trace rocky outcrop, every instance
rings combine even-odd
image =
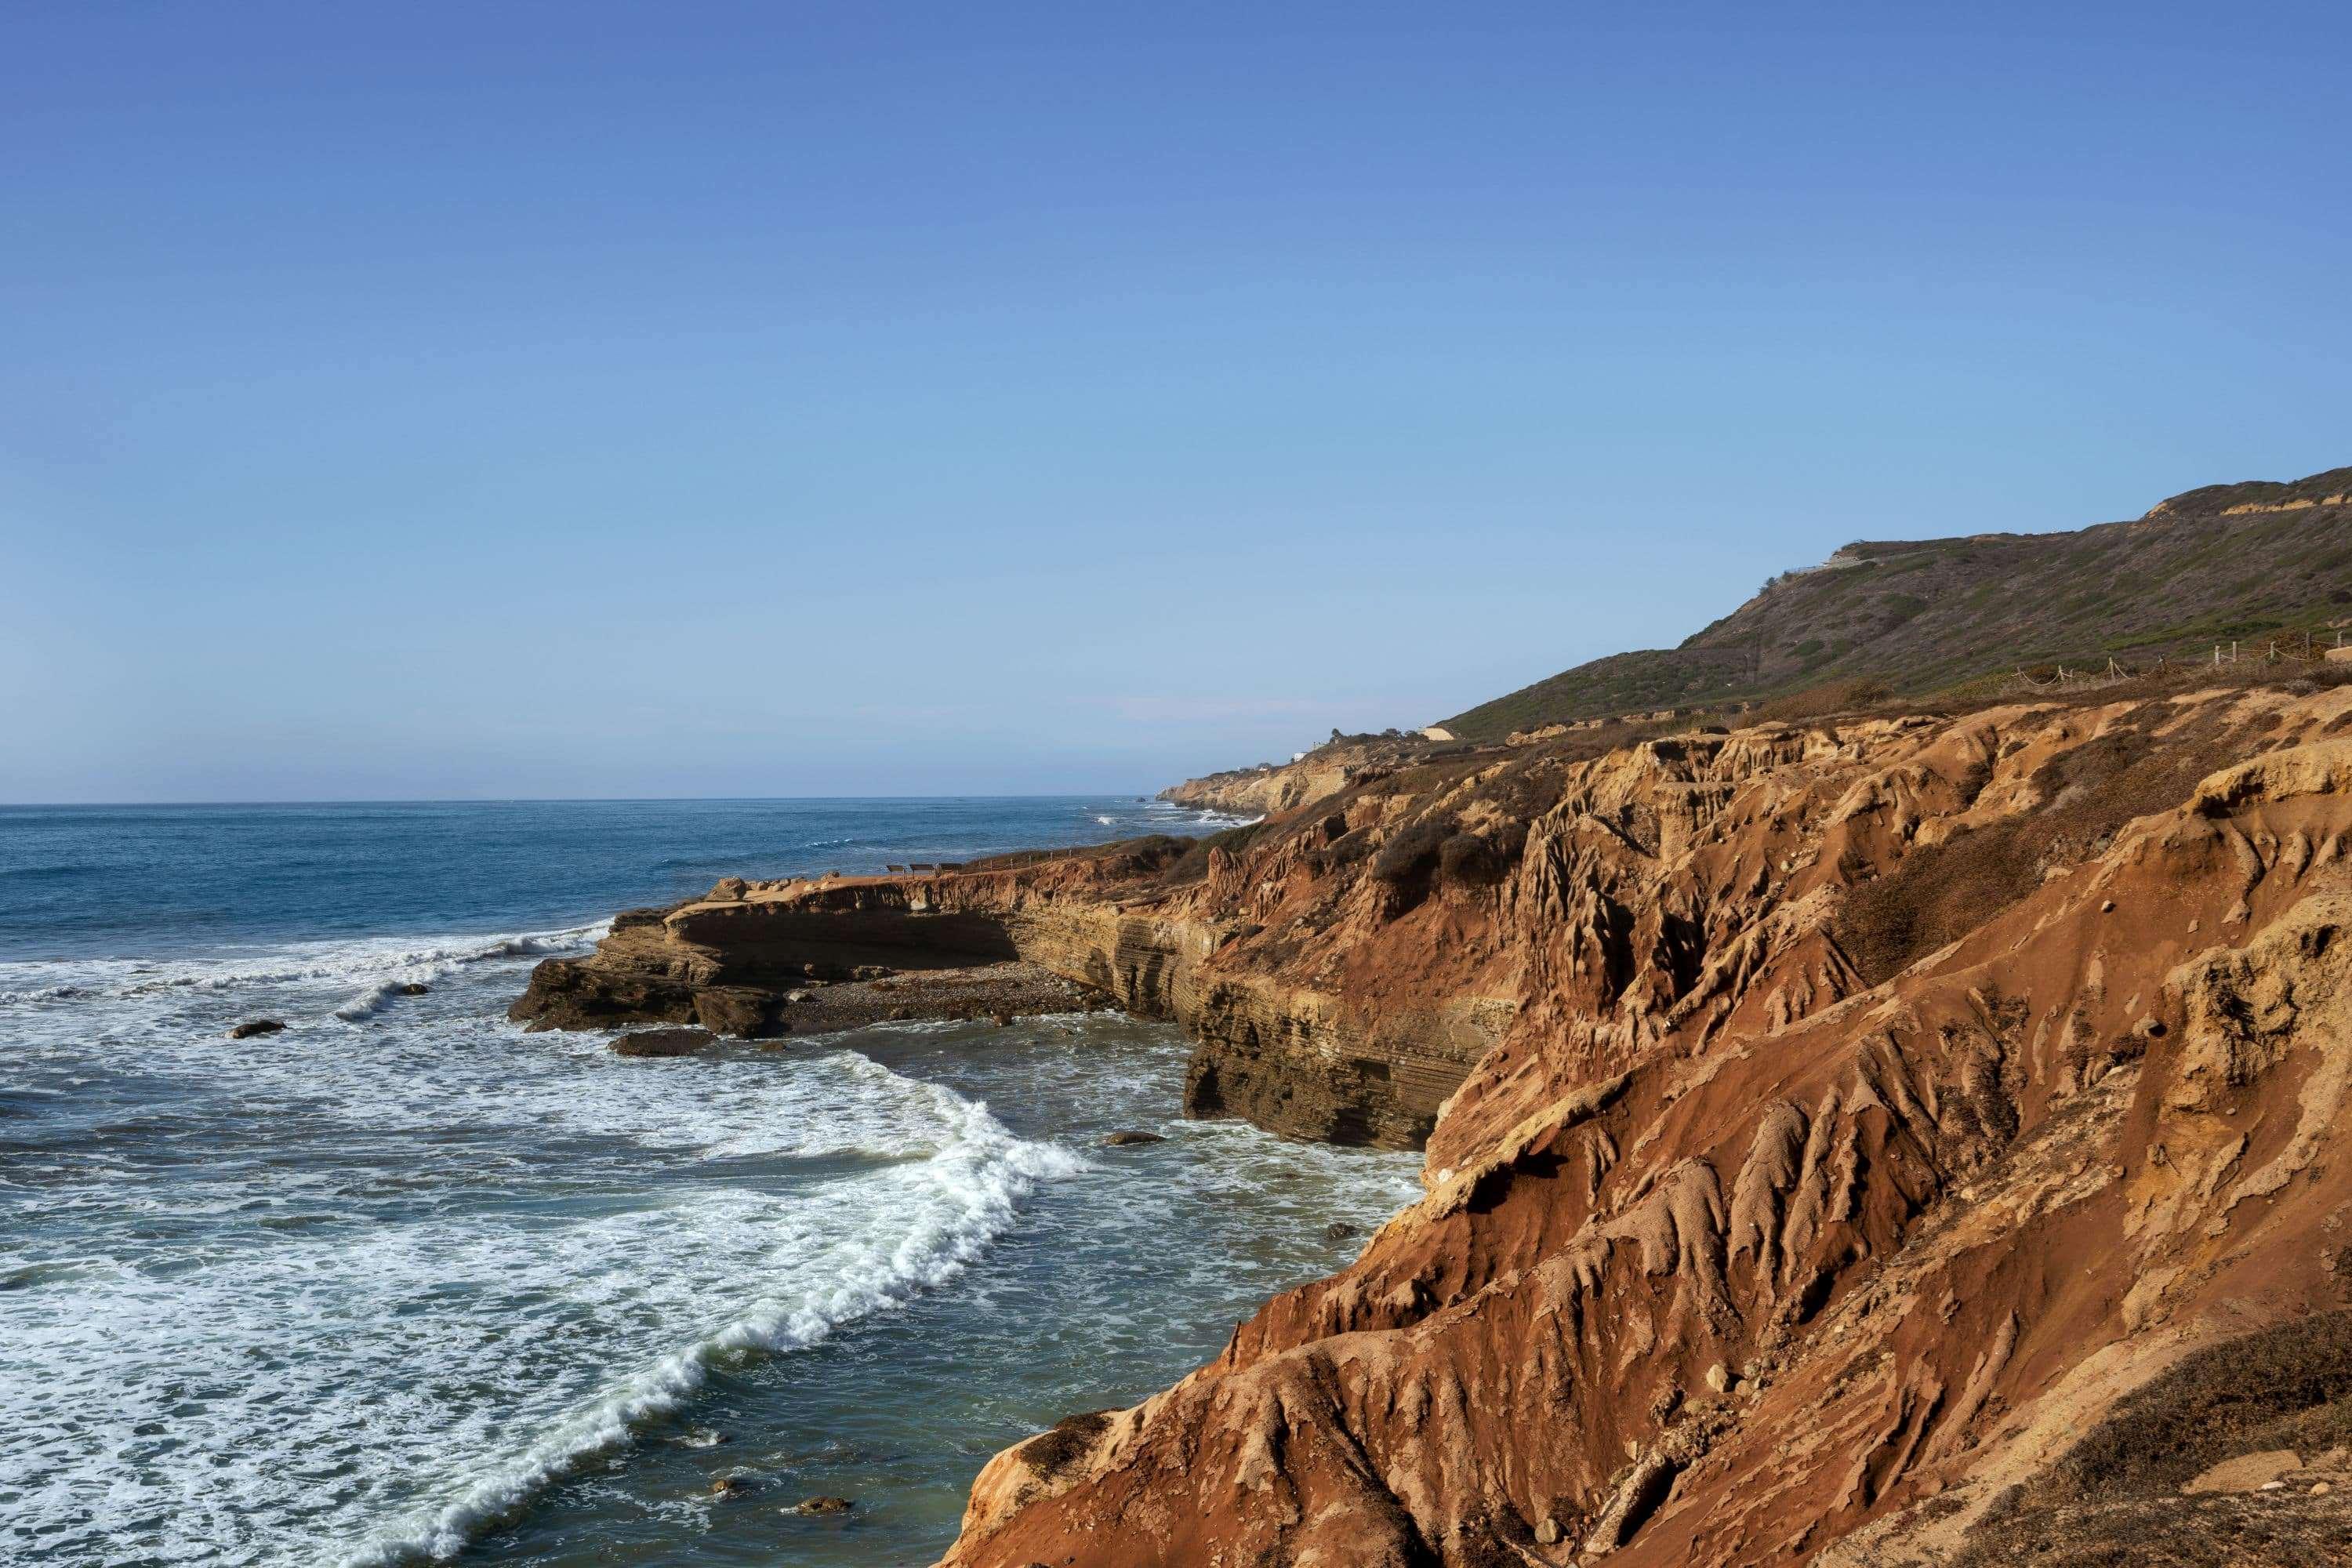
[[[1288,763],[1222,772],[1192,779],[1160,791],[1158,798],[1193,809],[1252,817],[1276,816],[1344,788],[1350,780],[1346,764],[1324,760],[1312,753]]]
[[[1929,1563],[2015,1545],[2020,1509],[2084,1445],[2163,1405],[2131,1401],[2209,1346],[2263,1330],[2286,1338],[2352,1296],[2352,1151],[2343,1148],[2352,1064],[2352,690],[2244,692],[1675,738],[1569,767],[1531,816],[1504,808],[1528,777],[1507,766],[1357,793],[1219,863],[1173,906],[1262,928],[1223,939],[1186,984],[1216,985],[1258,944],[1257,976],[1323,975],[1318,1004],[1340,1013],[1419,954],[1431,998],[1468,979],[1507,1009],[1497,1041],[1449,1099],[1428,1142],[1427,1196],[1382,1227],[1349,1270],[1268,1302],[1208,1367],[1134,1408],[1101,1413],[998,1456],[976,1482],[953,1566],[1097,1563]],[[2304,1490],[2281,1534],[2237,1533],[2238,1561],[2284,1563],[2346,1526],[2340,1504]],[[2122,1561],[2202,1561],[2148,1555],[2147,1520],[2176,1487],[2136,1504]],[[2209,1464],[2232,1456],[2192,1422],[2166,1437]],[[1325,917],[1320,947],[1282,939]],[[1370,857],[1349,860],[1350,836],[1375,827]],[[2309,1376],[2294,1398],[2336,1398]]]
[[[664,1027],[630,1032],[614,1041],[611,1047],[614,1055],[627,1058],[668,1058],[697,1055],[715,1044],[716,1037],[705,1029],[689,1027]]]
[[[1150,840],[1081,856],[968,868],[935,875],[751,883],[671,909],[625,913],[591,957],[544,961],[510,1014],[536,1027],[608,1027],[638,1021],[694,1024],[748,1038],[856,1022],[831,1005],[842,989],[909,997],[910,1005],[872,1012],[870,1017],[908,1016],[927,978],[947,973],[985,982],[1019,964],[1066,983],[1062,1007],[1097,997],[1140,1016],[1177,1020],[1200,1042],[1188,1076],[1187,1106],[1197,1114],[1244,1116],[1280,1132],[1339,1142],[1418,1147],[1470,1064],[1493,1043],[1512,1008],[1504,998],[1473,995],[1433,1006],[1412,986],[1375,986],[1352,996],[1293,967],[1261,970],[1244,950],[1264,930],[1222,911],[1198,883],[1170,880],[1169,871],[1192,847],[1184,840]],[[940,1003],[936,986],[922,1012],[974,1015],[1048,1009]],[[1410,989],[1410,1005],[1388,1007],[1387,996]]]
[[[1225,771],[1186,781],[1159,792],[1159,799],[1192,808],[1255,817],[1276,816],[1394,771],[1444,749],[1454,738],[1440,728],[1421,731],[1342,736],[1335,731],[1332,739],[1286,763]]]

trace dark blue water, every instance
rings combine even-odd
[[[1129,797],[1014,797],[873,800],[355,804],[135,807],[0,807],[0,959],[185,952],[189,945],[586,923],[634,904],[674,901],[725,876],[772,877],[826,871],[880,871],[886,865],[1088,843],[1152,832],[1202,833],[1223,820]]]
[[[1306,1146],[1176,1113],[1187,1046],[1167,1027],[1093,1016],[993,1026],[908,1024],[670,1062],[614,1058],[603,1035],[523,1035],[502,1014],[541,953],[583,950],[611,910],[698,892],[719,876],[808,874],[1216,826],[1136,800],[1030,799],[0,809],[0,1561],[91,1564],[461,1562],[520,1565],[925,1563],[951,1541],[968,1482],[991,1452],[1073,1411],[1132,1403],[1208,1357],[1256,1300],[1344,1262],[1360,1231],[1414,1192],[1410,1157]],[[857,1499],[846,1518],[803,1518],[791,1506],[813,1493]],[[232,1042],[229,1026],[259,1015],[285,1020],[283,1034]],[[1112,1151],[1101,1139],[1120,1127],[1161,1131],[1165,1143]]]

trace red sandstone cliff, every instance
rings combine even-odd
[[[2352,689],[2300,686],[1674,736],[1591,758],[1539,748],[1409,766],[1197,851],[1150,844],[943,877],[758,887],[634,924],[583,966],[550,965],[539,997],[759,990],[825,952],[862,961],[1017,953],[1194,1032],[1193,1103],[1315,1135],[1426,1142],[1429,1195],[1383,1226],[1348,1271],[1270,1301],[1212,1364],[1135,1409],[1076,1419],[992,1460],[977,1482],[951,1565],[1912,1563],[2008,1562],[2036,1542],[2053,1562],[2331,1562],[2352,1548],[2337,1442],[2352,1435],[2352,1174],[2337,1124],[2352,1068]],[[2273,1494],[2177,1494],[2221,1447],[2279,1448],[2309,1464]],[[2216,1415],[2212,1347],[2255,1383]]]
[[[2205,697],[1657,742],[1584,765],[1482,908],[1525,988],[1519,1020],[1445,1106],[1430,1143],[1430,1196],[1384,1226],[1349,1271],[1269,1303],[1212,1365],[1139,1407],[997,1458],[982,1476],[950,1563],[1710,1563],[1947,1561],[1975,1539],[1999,1563],[2004,1532],[2099,1535],[2056,1461],[2132,1394],[2198,1346],[2344,1306],[2352,1296],[2352,1180],[2336,1121],[2352,1073],[2352,691]],[[2299,1488],[2272,1504],[2276,1556],[2248,1551],[2238,1520],[2216,1525],[2242,1561],[2324,1562],[2352,1545],[2340,1498]],[[2014,856],[2011,900],[1971,857]],[[1856,901],[1896,931],[1840,925]]]

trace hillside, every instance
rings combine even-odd
[[[1442,721],[1462,739],[1489,741],[1544,724],[1779,694],[1849,678],[1881,681],[1900,694],[1925,694],[1976,679],[2059,663],[2104,668],[2109,658],[2142,668],[2160,658],[2209,658],[2214,642],[2316,631],[2352,614],[2352,468],[2336,468],[2287,484],[2261,481],[2200,488],[2161,502],[2138,520],[2043,535],[1990,532],[1933,541],[1852,542],[1818,568],[1789,574],[1675,648],[1621,653],[1586,663]]]

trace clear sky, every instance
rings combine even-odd
[[[1601,652],[1675,643],[1778,572],[1860,538],[2084,525],[2203,482],[2289,477],[2352,461],[2351,9],[2329,5],[960,5],[12,0],[0,30],[0,800],[1134,791],[1303,747],[1329,731],[1424,722]]]

